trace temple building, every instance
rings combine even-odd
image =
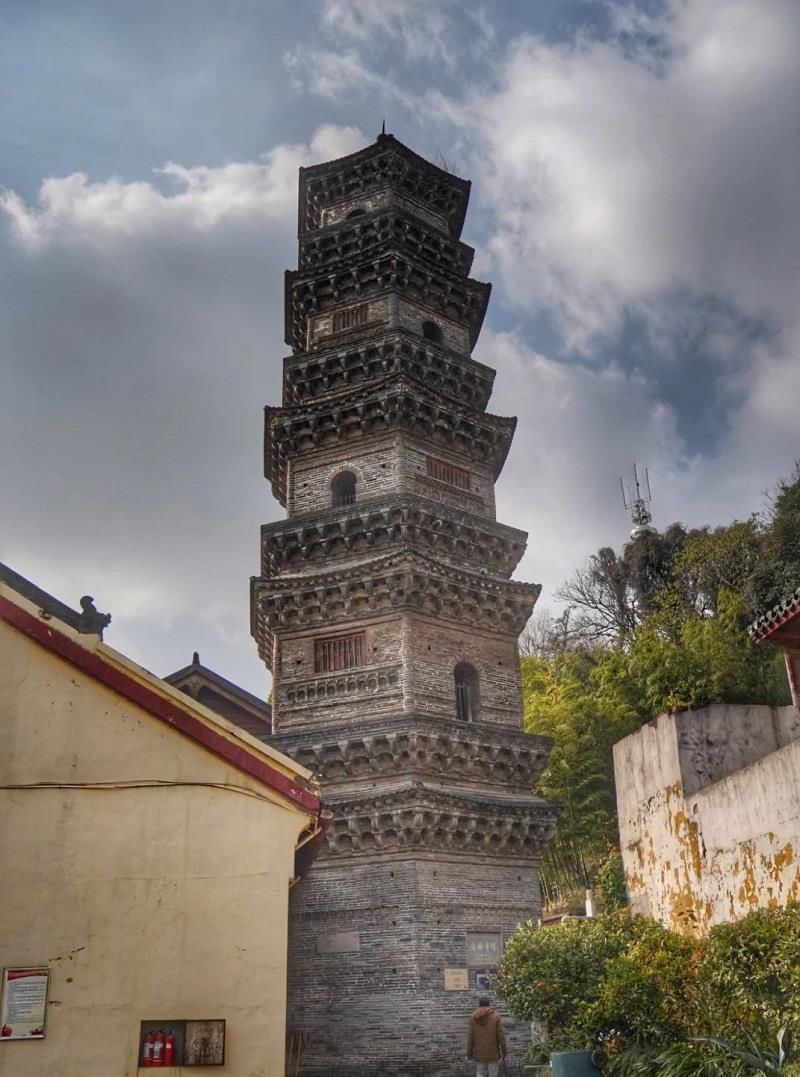
[[[197,1072],[191,1066],[219,1064],[223,1073],[284,1077],[289,892],[309,869],[329,819],[310,772],[185,691],[156,677],[102,640],[111,615],[98,612],[90,595],[82,597],[79,612],[4,564],[0,564],[0,851],[5,883],[0,890],[0,1077],[132,1077],[153,1065],[153,1034],[161,1032],[161,1064],[172,1074]],[[231,691],[220,677],[213,687],[230,701]]]
[[[282,406],[266,408],[265,473],[287,519],[262,527],[262,574],[251,582],[251,623],[261,656],[273,675],[271,744],[317,774],[334,818],[311,873],[292,890],[288,1019],[303,1050],[300,1073],[319,1077],[463,1074],[466,1021],[517,924],[540,914],[538,863],[556,831],[557,807],[530,794],[548,760],[550,741],[524,734],[517,640],[541,588],[509,579],[525,549],[527,534],[496,521],[494,489],[511,444],[516,420],[487,413],[495,371],[471,358],[488,303],[490,286],[469,277],[474,250],[460,240],[471,184],[421,158],[388,134],[349,157],[300,170],[298,270],[286,274],[286,341],[293,351],[284,361]],[[530,1030],[509,1020],[514,1056],[521,1063]]]
[[[271,733],[271,709],[270,705],[201,663],[198,652],[194,652],[191,664],[166,676],[165,681],[244,730],[259,740],[266,741]]]

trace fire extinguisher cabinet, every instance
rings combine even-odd
[[[601,1071],[592,1063],[592,1052],[588,1050],[579,1050],[575,1051],[561,1052],[551,1055],[552,1077],[598,1077]]]

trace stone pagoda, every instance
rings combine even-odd
[[[511,444],[516,420],[486,412],[495,372],[470,357],[484,318],[491,286],[469,277],[474,250],[460,240],[471,184],[417,156],[389,134],[351,156],[299,171],[299,269],[286,273],[285,338],[293,353],[284,361],[282,407],[266,409],[265,473],[288,518],[262,528],[262,575],[252,581],[252,632],[273,678],[273,743],[318,774],[333,819],[311,873],[292,890],[289,1023],[304,1044],[301,1073],[320,1077],[437,1076],[463,1073],[466,1020],[516,925],[540,913],[537,865],[554,834],[558,809],[530,793],[548,759],[549,741],[523,734],[517,639],[539,594],[540,586],[510,581],[528,536],[495,520],[494,488]],[[530,1037],[526,1027],[509,1022],[518,1062]]]

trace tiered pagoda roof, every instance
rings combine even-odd
[[[252,580],[253,635],[259,640],[259,654],[270,663],[273,630],[339,623],[362,616],[405,609],[432,614],[438,618],[476,627],[493,628],[516,636],[522,632],[541,589],[541,585],[516,582],[483,573],[465,570],[406,548],[378,557],[370,557],[317,573],[285,574],[269,580]]]
[[[321,274],[319,270],[289,271],[286,275],[285,343],[297,349],[305,348],[309,316],[338,306],[384,295],[400,295],[413,299],[431,312],[460,323],[468,328],[471,345],[475,345],[482,326],[492,285],[459,275],[456,271],[441,266],[434,270],[419,260],[389,244],[386,248],[348,266],[335,266],[327,273]]]
[[[408,375],[394,374],[365,386],[362,390],[335,399],[285,408],[265,407],[265,475],[271,482],[273,495],[286,506],[286,461],[302,452],[326,446],[339,445],[364,436],[380,434],[393,430],[402,430],[491,466],[494,477],[500,474],[512,441],[517,419],[498,416],[459,406],[430,392],[425,384],[418,384]]]
[[[366,193],[384,190],[393,194],[398,192],[442,218],[451,236],[459,238],[465,217],[471,184],[450,172],[431,164],[389,134],[379,136],[377,142],[356,153],[307,169],[300,168],[299,199],[299,219],[301,236],[322,226],[322,210]]]
[[[361,553],[376,553],[408,547],[454,563],[509,576],[523,555],[526,545],[526,533],[473,513],[454,511],[424,497],[408,494],[381,497],[319,513],[286,519],[262,526],[262,572],[265,577],[274,577],[285,572],[301,573],[317,571],[322,562],[329,566],[337,559]]]
[[[489,401],[495,376],[495,370],[472,359],[454,355],[442,347],[404,330],[375,333],[369,339],[335,340],[319,346],[313,352],[300,352],[284,359],[283,392],[283,405],[290,406],[359,389],[367,382],[379,380],[393,374],[403,374],[433,393],[477,410],[484,410]]]

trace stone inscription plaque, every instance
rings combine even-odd
[[[360,936],[358,932],[327,932],[319,937],[317,944],[317,951],[321,954],[336,954],[360,952]]]
[[[455,991],[468,990],[468,973],[467,969],[446,969],[444,971],[444,986],[446,991]]]
[[[466,945],[467,963],[469,967],[481,967],[494,966],[499,963],[503,950],[503,938],[501,932],[468,932],[466,936]]]

